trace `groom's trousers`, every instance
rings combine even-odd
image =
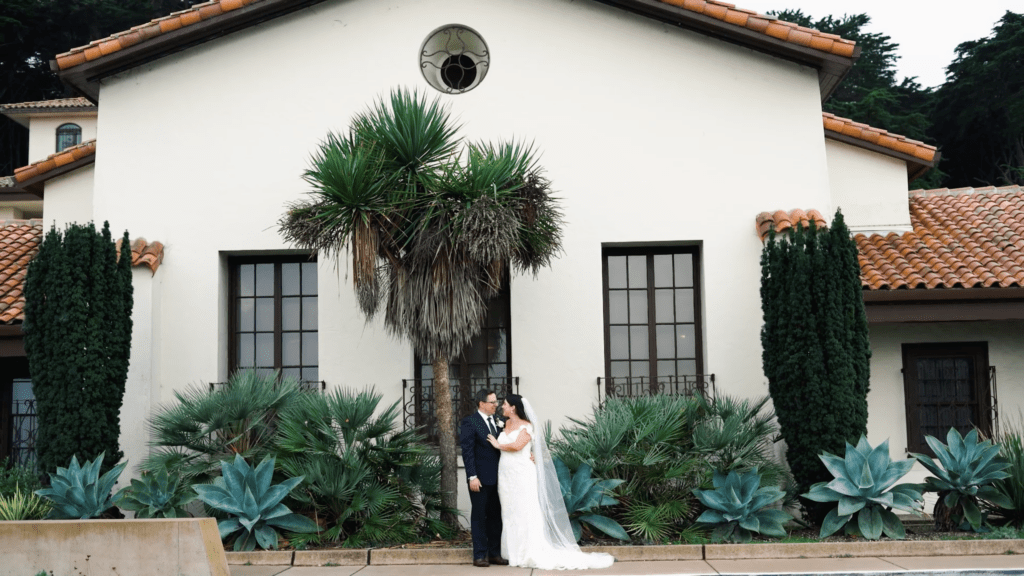
[[[473,556],[475,560],[501,556],[501,537],[502,529],[501,506],[496,485],[482,485],[479,492],[470,491],[471,511],[471,529],[473,544]]]

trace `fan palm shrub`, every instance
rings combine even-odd
[[[295,510],[316,519],[324,530],[293,535],[292,542],[298,546],[331,542],[349,546],[377,546],[420,541],[433,538],[437,535],[454,536],[453,530],[441,520],[441,512],[458,513],[443,507],[440,489],[440,463],[418,431],[399,429],[400,406],[397,402],[377,413],[382,396],[377,392],[337,389],[326,395],[303,394],[281,412],[274,448],[280,470],[287,476],[303,476],[303,481],[292,493],[289,503]]]
[[[288,378],[278,382],[276,374],[260,374],[250,369],[233,373],[227,383],[212,390],[207,386],[194,386],[174,393],[177,401],[160,408],[149,421],[152,452],[139,467],[146,473],[159,474],[162,469],[181,478],[182,486],[207,483],[220,475],[220,462],[240,455],[252,463],[261,460],[268,454],[277,425],[278,414],[301,393],[296,383]]]
[[[409,340],[418,355],[433,362],[434,395],[442,465],[442,490],[446,509],[456,509],[456,450],[448,365],[481,329],[488,299],[497,295],[508,270],[536,273],[560,252],[562,216],[530,146],[514,142],[464,143],[446,107],[413,92],[398,88],[355,117],[345,133],[329,133],[312,158],[304,179],[313,187],[307,199],[293,203],[279,222],[282,235],[293,245],[318,252],[322,257],[340,259],[342,250],[348,250],[358,305],[368,320],[382,312],[388,332]]]
[[[1009,465],[1006,470],[1008,477],[995,480],[991,485],[1011,503],[1011,507],[997,506],[982,502],[984,508],[990,515],[999,517],[1002,522],[1007,522],[1019,528],[1024,528],[1024,434],[1019,425],[1004,425],[1003,430],[998,439],[1000,450],[1000,455]]]
[[[1009,478],[1010,474],[1004,470],[1011,464],[999,457],[1000,448],[989,440],[979,441],[978,430],[971,430],[964,438],[956,428],[949,428],[946,445],[932,436],[926,436],[925,440],[935,455],[938,462],[923,454],[911,454],[933,475],[925,478],[925,490],[937,493],[939,497],[933,512],[937,528],[941,530],[968,529],[978,532],[983,530],[984,516],[979,503],[986,502],[991,506],[1010,507],[1014,503],[991,484],[996,481]]]

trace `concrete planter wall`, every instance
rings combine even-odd
[[[44,571],[55,574],[85,574],[167,576],[230,576],[215,518],[188,518],[183,519],[72,520],[18,521],[0,522],[0,548],[4,557],[0,567],[0,576],[23,576]]]

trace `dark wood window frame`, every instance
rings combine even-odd
[[[658,365],[656,331],[658,323],[656,319],[656,302],[655,269],[653,265],[654,256],[661,255],[690,254],[692,258],[692,286],[694,302],[693,307],[694,321],[696,375],[704,375],[703,356],[704,350],[702,322],[701,263],[701,251],[699,245],[676,245],[674,246],[652,246],[606,247],[602,248],[602,276],[605,374],[605,378],[612,378],[610,294],[608,264],[608,256],[647,256],[647,317],[650,376],[652,384],[658,380]]]
[[[288,331],[283,329],[282,313],[284,297],[282,287],[282,265],[292,263],[316,263],[316,257],[304,254],[290,255],[234,256],[228,257],[229,277],[229,304],[228,308],[229,348],[228,352],[229,374],[239,368],[239,323],[237,303],[242,297],[240,293],[240,266],[248,264],[272,264],[274,268],[274,308],[273,312],[274,370],[282,371],[283,366],[283,334]],[[317,360],[317,377],[312,379],[302,378],[303,381],[319,381],[319,354]],[[299,298],[308,298],[300,291]],[[312,331],[301,329],[300,333]],[[315,295],[319,300],[319,290]],[[319,325],[315,332],[319,335]],[[301,369],[308,366],[301,364]]]
[[[988,342],[943,342],[939,343],[906,343],[902,345],[904,384],[907,426],[907,451],[931,454],[931,450],[924,441],[925,434],[920,419],[922,401],[917,362],[924,359],[937,359],[970,358],[973,362],[973,380],[974,388],[972,400],[967,403],[971,411],[971,425],[987,435],[991,435],[993,422],[991,407],[993,393],[989,379]],[[946,429],[935,435],[938,439],[945,443]],[[940,407],[939,403],[931,402],[937,411]],[[954,401],[951,405],[959,404]]]

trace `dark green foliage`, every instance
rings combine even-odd
[[[823,482],[813,485],[805,497],[813,501],[823,503],[838,502],[837,507],[830,510],[822,522],[820,537],[824,538],[845,527],[848,534],[876,541],[883,534],[894,539],[905,539],[905,529],[893,510],[920,514],[923,506],[922,488],[916,484],[894,484],[910,470],[914,462],[911,458],[895,462],[891,461],[888,440],[873,448],[869,445],[865,436],[861,436],[856,446],[847,442],[844,459],[827,452],[820,455],[821,460],[835,478],[827,483]]]
[[[24,493],[31,493],[35,490],[41,487],[40,479],[33,469],[28,467],[16,464],[11,464],[6,457],[0,464],[0,498],[14,494],[15,490],[20,487],[20,491]]]
[[[586,463],[598,479],[621,479],[625,482],[616,489],[618,505],[609,506],[606,515],[620,523],[634,539],[651,542],[694,538],[698,506],[692,489],[710,487],[713,471],[742,471],[758,468],[765,473],[766,484],[783,485],[788,478],[784,468],[771,459],[771,440],[776,431],[770,411],[765,409],[765,399],[742,401],[726,398],[710,401],[700,398],[655,396],[627,399],[611,399],[595,411],[591,419],[573,422],[573,426],[562,428],[560,436],[550,442],[552,452],[571,469],[578,469]]]
[[[125,231],[119,257],[107,223],[99,233],[90,225],[70,225],[63,234],[54,228],[46,236],[37,255],[30,264],[25,283],[25,345],[38,409],[37,453],[40,471],[51,472],[77,455],[90,460],[103,452],[109,455],[107,469],[123,457],[118,445],[120,430],[119,417],[127,376],[131,343],[132,280],[130,242]]]
[[[1012,500],[993,486],[994,482],[1008,478],[1012,475],[1005,470],[1011,463],[999,457],[1000,447],[987,440],[979,442],[978,431],[973,429],[964,438],[955,427],[949,429],[946,445],[932,436],[926,436],[925,440],[935,455],[936,461],[924,454],[910,454],[916,459],[933,475],[925,479],[924,490],[938,493],[939,499],[936,503],[933,515],[938,529],[944,530],[959,529],[980,532],[989,530],[982,523],[987,519],[980,506],[984,501],[990,507],[1013,507]]]
[[[823,452],[840,453],[847,441],[855,441],[866,432],[870,350],[860,285],[856,245],[849,235],[841,214],[837,211],[831,230],[798,227],[785,239],[777,239],[772,232],[762,255],[762,278],[761,293],[764,324],[762,329],[763,367],[783,437],[788,445],[787,459],[800,491],[807,491],[811,485],[829,478],[817,455]]]
[[[627,533],[615,520],[597,513],[597,508],[615,505],[619,503],[612,495],[612,491],[624,481],[619,479],[603,480],[592,478],[592,468],[585,463],[573,474],[563,462],[556,457],[553,461],[559,482],[561,492],[576,541],[580,541],[583,535],[583,525],[609,536],[622,540],[629,540]]]
[[[732,471],[725,475],[716,471],[713,476],[714,490],[693,490],[694,494],[706,508],[696,522],[714,526],[712,538],[719,541],[750,542],[753,532],[779,538],[786,537],[786,532],[783,525],[792,518],[789,514],[782,510],[767,507],[784,498],[785,494],[782,490],[769,486],[761,487],[761,476],[755,468],[745,472]]]
[[[1008,462],[1009,466],[1006,470],[1010,477],[994,481],[993,486],[1013,504],[1011,508],[989,505],[985,504],[985,509],[988,514],[1019,528],[1024,527],[1024,435],[1018,425],[1004,425],[1003,429],[998,438],[1000,449],[1000,456]]]
[[[957,56],[948,68],[946,82],[936,91],[933,134],[940,143],[943,156],[941,166],[949,175],[947,187],[1024,184],[1024,14],[1007,11],[997,24],[989,37],[963,43],[957,47]]]
[[[318,519],[324,528],[318,533],[294,534],[291,541],[295,545],[339,543],[347,547],[379,546],[430,540],[441,534],[449,537],[455,534],[441,519],[441,512],[458,513],[442,506],[440,488],[440,461],[417,430],[400,430],[400,405],[396,402],[378,413],[381,395],[375,392],[338,389],[326,395],[302,393],[281,412],[274,444],[280,470],[287,476],[304,475],[304,480],[292,494],[290,506],[298,512]]]

